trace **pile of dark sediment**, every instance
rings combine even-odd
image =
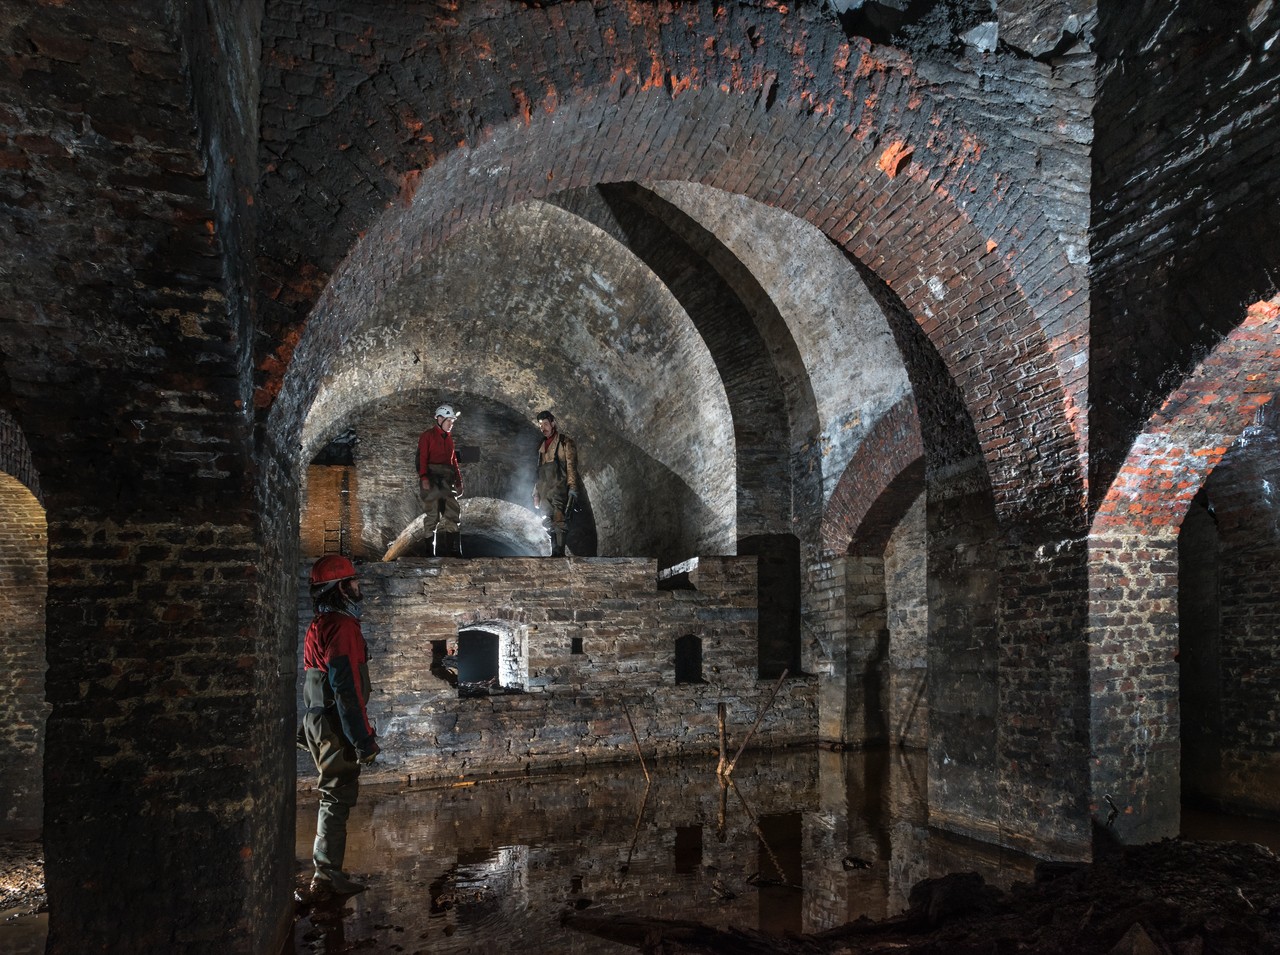
[[[563,921],[584,931],[619,941],[654,955],[731,955],[858,955],[893,952],[914,955],[1004,955],[1008,953],[1069,953],[1075,955],[1267,955],[1280,952],[1280,858],[1259,845],[1168,840],[1151,845],[1111,850],[1088,865],[1041,865],[1034,884],[1019,884],[1004,892],[987,884],[976,874],[955,874],[922,882],[911,891],[909,911],[895,918],[877,922],[864,919],[820,934],[779,939],[737,930],[722,931],[693,922],[667,922],[645,919],[596,919],[569,913]]]

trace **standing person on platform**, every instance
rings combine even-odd
[[[367,649],[360,622],[361,587],[355,567],[348,558],[338,555],[327,555],[314,562],[309,579],[315,615],[305,635],[303,659],[304,675],[302,724],[298,741],[310,752],[318,772],[319,809],[313,850],[314,872],[307,901],[321,901],[332,896],[354,894],[366,888],[343,871],[349,815],[357,800],[361,767],[372,765],[380,750],[373,727],[366,712],[371,688],[367,667]]]
[[[558,431],[555,416],[549,411],[541,411],[535,420],[544,437],[538,450],[537,479],[532,496],[535,507],[541,508],[552,546],[552,557],[564,557],[568,517],[576,507],[578,495],[578,482],[576,445],[572,438]]]
[[[421,434],[418,445],[417,464],[422,502],[424,507],[424,531],[434,537],[433,552],[436,557],[450,556],[461,558],[460,513],[459,500],[463,493],[463,480],[451,431],[459,414],[448,404],[442,404],[435,411],[436,426]]]

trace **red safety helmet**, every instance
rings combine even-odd
[[[310,571],[310,584],[314,586],[358,577],[358,572],[350,560],[344,556],[332,554],[321,557],[317,560]]]

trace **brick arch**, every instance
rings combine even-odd
[[[825,510],[821,527],[823,549],[830,554],[853,552],[879,555],[894,527],[924,489],[924,451],[918,419],[913,400],[906,396],[879,419],[861,444],[839,481]]]
[[[1193,497],[1258,411],[1280,390],[1280,301],[1279,297],[1249,306],[1246,317],[1169,396],[1133,445],[1093,520],[1088,543],[1090,716],[1092,760],[1091,804],[1097,823],[1107,815],[1107,796],[1120,808],[1112,833],[1124,842],[1143,842],[1178,834],[1180,817],[1180,767],[1178,641],[1178,532]]]
[[[33,462],[31,452],[24,435],[16,420],[8,412],[0,411],[0,470],[10,475],[23,484],[42,505],[44,503],[39,481],[39,477]]]
[[[1245,318],[1164,402],[1134,443],[1091,523],[1095,535],[1117,532],[1162,538],[1175,536],[1191,500],[1227,450],[1253,418],[1257,409],[1280,391],[1280,297],[1250,305]]]
[[[844,45],[845,69],[832,83],[840,87],[819,114],[804,108],[804,102],[761,104],[762,81],[738,80],[710,90],[695,76],[677,91],[635,85],[616,74],[597,87],[560,94],[554,104],[495,126],[479,146],[454,150],[405,180],[414,190],[371,225],[321,292],[305,328],[291,332],[301,340],[272,358],[273,370],[257,391],[259,408],[271,408],[278,427],[295,428],[326,369],[327,356],[390,285],[448,237],[511,204],[605,181],[687,180],[744,195],[808,220],[883,279],[919,322],[959,384],[986,456],[998,508],[1005,517],[1078,514],[1082,504],[1081,454],[1074,419],[1086,386],[1074,363],[1084,336],[1070,334],[1082,318],[1082,305],[1072,305],[1069,291],[1036,276],[1071,272],[1055,243],[1033,243],[1040,229],[1010,226],[1005,210],[1018,207],[1018,190],[1003,183],[969,132],[934,129],[921,141],[914,124],[938,110],[912,82],[909,64],[847,66],[855,51]],[[1037,433],[1037,454],[1024,454],[1015,434]],[[866,45],[856,55],[872,60]]]
[[[49,712],[44,685],[48,667],[46,651],[46,606],[48,598],[48,524],[38,478],[24,434],[11,414],[0,410],[0,530],[0,565],[5,569],[0,585],[0,708],[8,715],[0,729],[0,756],[7,769],[0,781],[0,804],[8,810],[0,819],[0,833],[28,838],[41,833],[44,802],[43,782],[45,727]]]

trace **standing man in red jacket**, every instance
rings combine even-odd
[[[310,886],[310,901],[360,892],[366,887],[343,872],[348,817],[357,800],[361,768],[372,764],[380,750],[373,727],[366,712],[371,688],[367,666],[367,649],[359,621],[362,595],[357,572],[349,558],[329,554],[316,561],[310,573],[310,590],[316,613],[305,635],[303,659],[304,672],[302,736],[318,770],[319,809],[313,855],[315,870]]]
[[[449,556],[462,558],[460,530],[460,506],[458,502],[463,493],[463,480],[451,431],[459,414],[449,404],[443,404],[435,410],[436,427],[423,432],[419,439],[417,461],[422,502],[424,506],[424,531],[434,536],[434,555],[438,557]]]

